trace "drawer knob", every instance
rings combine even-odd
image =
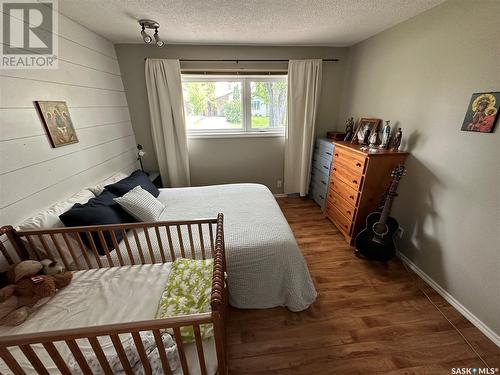
[[[359,163],[356,163],[357,168],[358,167],[361,167],[362,166],[361,163],[357,162]]]
[[[351,214],[351,211],[349,210],[346,211],[348,212],[346,213]]]
[[[349,198],[354,200],[354,196],[352,195],[350,195]]]
[[[334,166],[333,171],[337,171],[337,168],[335,167]]]
[[[324,196],[320,195],[318,196],[322,199],[324,199]]]
[[[323,168],[327,169],[328,171],[329,169],[329,167],[324,165],[323,164]]]
[[[357,180],[353,180],[351,181],[355,184],[358,184]]]
[[[326,185],[326,182],[322,180],[321,183],[325,185]]]
[[[326,154],[332,156],[332,154],[331,153],[327,151]]]
[[[337,157],[340,155],[337,153],[335,153],[334,156]]]

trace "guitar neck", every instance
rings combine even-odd
[[[386,199],[381,215],[379,222],[383,224],[385,224],[391,210],[394,198],[397,194],[396,193],[398,182],[397,180],[393,180]]]

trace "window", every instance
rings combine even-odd
[[[287,124],[287,76],[203,76],[183,75],[182,82],[188,135],[193,136],[235,135],[283,135]]]

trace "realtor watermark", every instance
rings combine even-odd
[[[2,13],[1,22],[1,31],[2,49],[0,57],[0,69],[56,69],[58,65],[58,40],[57,35],[58,31],[57,0],[46,0],[39,2],[32,0],[20,0],[12,1],[0,0]]]
[[[458,374],[463,375],[492,375],[497,374],[499,373],[499,369],[495,367],[485,367],[481,368],[469,367],[457,367],[451,369],[451,374],[456,375]]]

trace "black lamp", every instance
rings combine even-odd
[[[144,173],[143,163],[142,162],[142,157],[146,154],[144,150],[143,151],[143,146],[141,144],[137,144],[138,153],[137,154],[137,159],[140,163],[141,169]]]

